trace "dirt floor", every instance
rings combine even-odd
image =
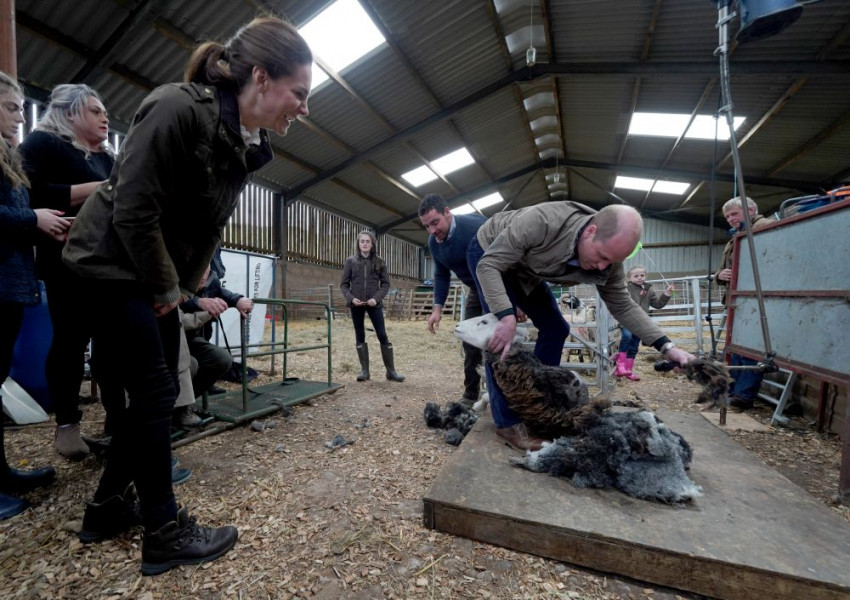
[[[369,332],[373,380],[356,383],[357,362],[350,322],[344,319],[333,322],[333,379],[346,387],[296,407],[291,416],[272,415],[263,420],[265,428],[245,426],[175,449],[181,465],[192,469],[191,479],[176,488],[177,496],[203,524],[235,524],[241,532],[236,548],[220,560],[198,567],[182,567],[156,577],[142,577],[139,571],[141,536],[137,531],[104,543],[83,546],[72,532],[79,527],[85,502],[95,487],[101,465],[95,456],[73,464],[53,454],[51,423],[6,431],[9,463],[20,468],[54,464],[59,479],[51,488],[28,495],[35,508],[0,524],[0,587],[3,599],[273,599],[306,598],[368,600],[377,598],[608,599],[695,599],[695,595],[652,586],[428,530],[422,526],[422,497],[455,448],[443,442],[442,433],[426,429],[423,418],[424,403],[456,400],[462,392],[462,351],[447,322],[437,336],[429,335],[423,322],[388,322],[389,335],[396,348],[396,368],[408,378],[402,383],[385,381],[375,334]],[[763,433],[730,433],[738,443],[850,521],[850,510],[832,502],[838,488],[840,449],[837,437],[816,433],[810,423],[795,417],[788,426]],[[654,373],[655,352],[642,348],[636,364],[641,382],[618,382],[613,394],[615,400],[636,402],[651,409],[700,410],[694,402],[699,389],[679,375]],[[308,380],[326,379],[327,359],[322,350],[291,354],[289,375]],[[291,324],[291,343],[300,346],[322,343],[328,326],[323,320]],[[84,407],[83,432],[96,436],[102,429],[103,412],[95,402]],[[750,412],[757,421],[768,424],[773,408],[764,405]],[[325,444],[338,435],[353,443],[332,450]],[[258,358],[248,364],[261,368]]]

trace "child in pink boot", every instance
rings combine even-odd
[[[670,300],[675,286],[671,283],[659,297],[652,289],[651,284],[645,284],[646,270],[644,266],[634,266],[627,271],[627,288],[631,295],[632,300],[648,313],[650,306],[657,309],[664,307]],[[637,381],[641,378],[633,372],[633,366],[640,342],[639,338],[635,336],[625,327],[621,325],[621,339],[618,352],[615,373],[616,377],[625,377],[632,381]]]

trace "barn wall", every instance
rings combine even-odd
[[[708,245],[709,227],[682,223],[677,223],[655,219],[645,219],[645,228],[642,242],[644,247],[635,256],[624,263],[625,270],[637,265],[646,266],[648,279],[659,279],[662,275],[667,279],[679,276],[699,275],[707,273],[709,256]],[[725,232],[715,227],[711,261],[712,272],[716,272],[722,255],[723,247],[728,240]],[[433,278],[433,261],[426,249],[425,266],[422,279]]]
[[[650,219],[645,219],[644,223],[643,248],[632,258],[623,263],[626,270],[636,265],[645,266],[649,279],[664,277],[668,279],[679,276],[698,275],[708,273],[709,253],[708,244],[710,228],[705,226]],[[725,232],[716,228],[713,231],[713,246],[711,254],[711,271],[716,272],[722,253],[723,247],[728,239]]]
[[[824,430],[842,436],[846,430],[848,399],[848,387],[827,384],[824,403]],[[817,420],[818,414],[819,399],[821,394],[821,382],[811,377],[802,376],[798,378],[792,391],[792,398],[802,404],[805,418],[813,422]]]
[[[301,262],[289,261],[286,265],[286,283],[285,298],[291,298],[294,292],[316,288],[324,288],[332,284],[338,290],[342,272],[341,268],[333,268]],[[399,277],[390,277],[391,289],[406,290],[412,289],[419,285],[419,280]]]
[[[286,268],[285,280],[287,284],[282,297],[286,299],[329,304],[337,317],[348,317],[348,312],[340,288],[341,268],[318,265],[310,263],[291,260],[285,262]],[[391,299],[397,299],[396,293],[405,293],[417,287],[421,283],[416,279],[390,276],[390,293],[384,303],[385,314],[387,318],[392,318]],[[320,318],[325,315],[324,310],[313,306],[301,305],[293,305],[289,313],[290,318],[295,320]]]

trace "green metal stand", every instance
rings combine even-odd
[[[332,361],[331,309],[328,304],[304,301],[254,298],[254,303],[269,305],[274,323],[280,313],[284,328],[283,340],[277,341],[276,328],[272,329],[271,341],[252,344],[247,343],[246,320],[242,320],[240,325],[242,380],[241,390],[215,396],[211,398],[205,393],[196,408],[201,414],[208,415],[213,427],[191,432],[178,432],[174,437],[173,447],[178,447],[274,413],[285,407],[299,404],[321,395],[334,393],[344,386],[331,381]],[[289,346],[288,307],[294,305],[313,305],[325,308],[327,327],[327,343],[307,346]],[[287,376],[287,355],[291,352],[300,352],[325,349],[327,353],[327,381],[309,381]],[[249,386],[247,379],[248,359],[264,356],[271,356],[273,374],[275,370],[275,358],[278,354],[282,356],[282,372],[280,381],[259,386]]]

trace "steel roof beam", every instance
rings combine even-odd
[[[70,79],[70,83],[77,83],[84,82],[89,75],[98,67],[108,66],[109,58],[112,53],[124,39],[128,38],[141,25],[147,26],[155,19],[150,17],[151,13],[158,11],[168,0],[141,0],[110,35],[104,43],[94,53],[77,73]]]

